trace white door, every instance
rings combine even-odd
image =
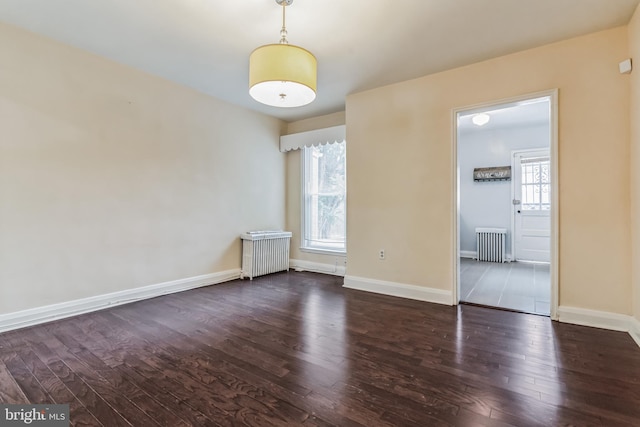
[[[514,198],[513,202],[514,214],[514,249],[516,261],[527,261],[550,262],[550,226],[551,188],[550,175],[551,171],[549,154],[549,150],[537,151],[518,152],[514,153]]]

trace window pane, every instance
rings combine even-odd
[[[304,211],[303,217],[304,225],[303,247],[318,249],[344,250],[346,246],[346,150],[345,143],[337,143],[313,147],[307,147],[303,149],[305,176],[304,191]]]
[[[521,165],[522,173],[522,208],[525,210],[550,210],[550,163],[548,158],[539,158],[537,159],[531,159],[523,160]]]

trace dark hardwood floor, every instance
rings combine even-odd
[[[640,425],[640,349],[628,334],[552,322],[548,318],[471,306],[449,307],[343,289],[340,278],[309,273],[290,272],[228,283],[139,302],[0,335],[0,403],[70,403],[72,425],[137,426],[243,426],[435,426],[444,425],[479,426]]]

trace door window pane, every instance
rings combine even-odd
[[[521,164],[522,176],[522,210],[533,211],[550,210],[550,162],[548,157],[541,158],[523,159]]]

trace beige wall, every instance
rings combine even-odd
[[[0,132],[0,314],[239,267],[241,245],[236,235],[248,229],[285,227],[295,232],[291,258],[334,265],[340,258],[299,252],[300,208],[300,152],[278,153],[278,136],[346,123],[343,112],[287,124],[235,107],[164,80],[6,25],[0,25],[0,70],[0,114],[4,119]],[[611,30],[348,96],[348,275],[450,290],[452,285],[451,243],[451,109],[557,87],[560,91],[560,304],[626,314],[633,311],[631,295],[635,293],[635,313],[640,319],[640,274],[635,274],[631,289],[630,200],[640,203],[640,176],[629,172],[640,167],[640,78],[637,71],[626,77],[617,73],[617,63],[628,56],[640,57],[640,11],[628,27]],[[640,225],[634,221],[634,250],[640,252]],[[379,262],[377,252],[384,247],[388,259]]]
[[[631,313],[630,262],[629,131],[629,77],[618,74],[617,63],[628,56],[627,27],[621,27],[510,55],[417,79],[347,96],[346,104],[348,173],[348,275],[448,290],[453,287],[452,244],[452,109],[554,88],[559,88],[559,179],[560,263],[559,267],[560,305],[627,314]],[[376,251],[386,249],[387,259],[379,262]]]
[[[640,320],[640,197],[640,5],[634,15],[628,27],[629,47],[629,55],[632,59],[635,70],[630,74],[631,90],[631,108],[630,112],[631,134],[631,198],[632,208],[631,212],[632,224],[632,262],[633,274],[632,285],[633,289],[634,313],[636,319]]]
[[[335,267],[344,267],[345,263],[345,256],[327,255],[300,251],[301,215],[301,150],[293,150],[286,153],[287,186],[286,191],[286,211],[287,215],[286,220],[288,230],[293,232],[291,251],[291,259],[319,263]],[[287,126],[287,134],[291,134],[341,125],[345,125],[345,111],[335,113],[289,123]]]
[[[287,126],[286,134],[292,134],[330,127],[342,125],[346,123],[345,111],[333,113],[288,123]]]
[[[285,215],[285,155],[278,151],[278,138],[285,125],[278,120],[235,107],[180,86],[15,28],[0,24],[0,116],[3,120],[0,129],[0,314],[127,289],[236,268],[240,267],[239,233],[250,229],[283,228]]]

